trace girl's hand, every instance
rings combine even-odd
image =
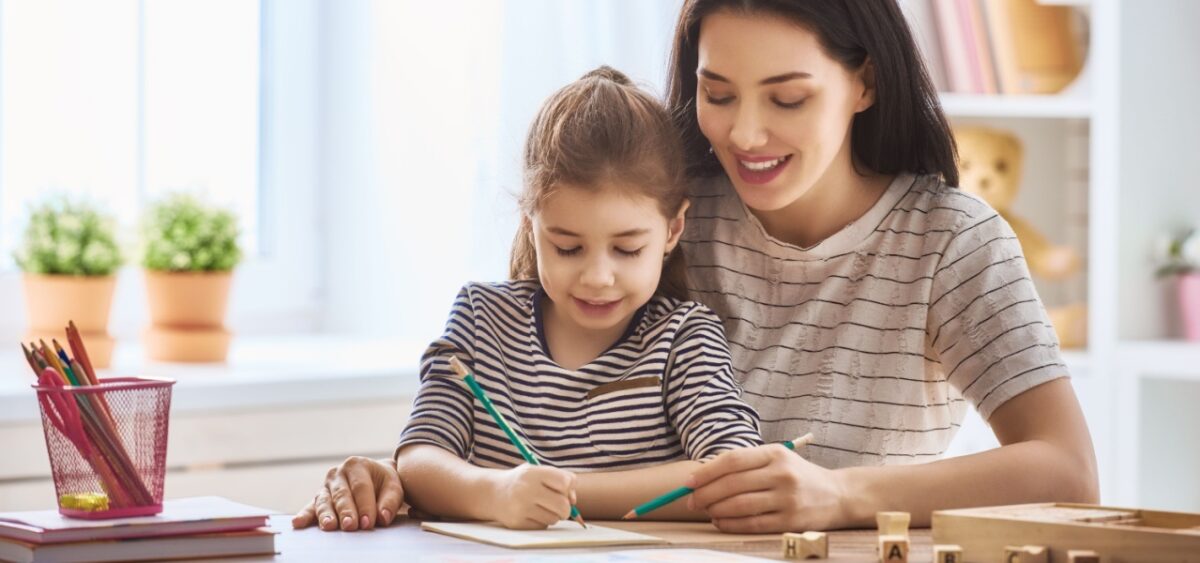
[[[689,507],[707,512],[715,526],[723,532],[738,533],[776,533],[789,531],[822,530],[838,527],[846,518],[844,503],[845,489],[839,473],[817,466],[780,444],[772,444],[757,447],[732,450],[722,453],[693,473],[687,485],[697,490],[689,497]]]
[[[556,468],[524,464],[509,470],[500,472],[491,504],[494,518],[509,529],[543,529],[569,517],[571,505],[576,501],[576,477],[574,473]]]
[[[313,501],[294,516],[292,523],[295,529],[304,528],[316,522],[323,531],[370,529],[377,525],[386,526],[392,522],[403,502],[404,494],[394,460],[376,460],[354,455],[327,472],[324,486],[318,491]]]

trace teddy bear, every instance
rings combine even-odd
[[[1021,181],[1023,158],[1023,149],[1019,140],[1010,132],[979,126],[962,126],[954,129],[959,159],[959,188],[983,199],[1007,221],[1015,233],[1023,250],[1030,272],[1036,277],[1049,281],[1063,281],[1079,273],[1083,264],[1079,253],[1069,246],[1053,244],[1031,224],[1014,213],[1011,207],[1017,196]],[[1063,348],[1077,348],[1086,345],[1086,306],[1081,303],[1063,306],[1046,308]]]

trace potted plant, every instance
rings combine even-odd
[[[142,264],[145,270],[151,325],[145,334],[146,351],[153,360],[189,362],[219,362],[225,360],[232,336],[224,325],[233,270],[243,256],[238,241],[239,231],[235,215],[229,210],[211,206],[188,194],[176,193],[150,205],[144,213]]]
[[[30,328],[26,338],[34,341],[60,338],[69,321],[74,321],[86,346],[93,366],[97,368],[109,368],[114,342],[107,332],[115,285],[115,273],[123,261],[116,235],[115,219],[93,203],[62,195],[53,197],[31,207],[29,220],[14,255],[17,264],[24,273],[23,281]]]
[[[1200,234],[1193,228],[1177,235],[1164,237],[1158,243],[1156,253],[1160,266],[1157,272],[1158,277],[1176,277],[1177,287],[1185,337],[1191,341],[1200,341]]]

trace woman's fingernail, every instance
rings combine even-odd
[[[385,524],[390,524],[392,516],[390,510],[384,508],[381,512],[382,519]]]
[[[348,530],[353,523],[353,519],[349,516],[345,516],[342,520],[342,528]]]
[[[363,515],[360,519],[360,529],[367,529],[369,525],[370,521],[369,517],[367,515]]]
[[[332,519],[330,516],[326,516],[321,519],[321,528],[326,529],[328,528],[331,523]]]
[[[689,476],[685,481],[684,485],[690,488],[695,488],[696,484],[696,478],[693,476]]]

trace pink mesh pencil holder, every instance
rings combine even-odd
[[[70,517],[96,519],[151,515],[161,512],[164,481],[172,380],[153,378],[107,378],[94,385],[67,386],[35,384],[60,513]]]

